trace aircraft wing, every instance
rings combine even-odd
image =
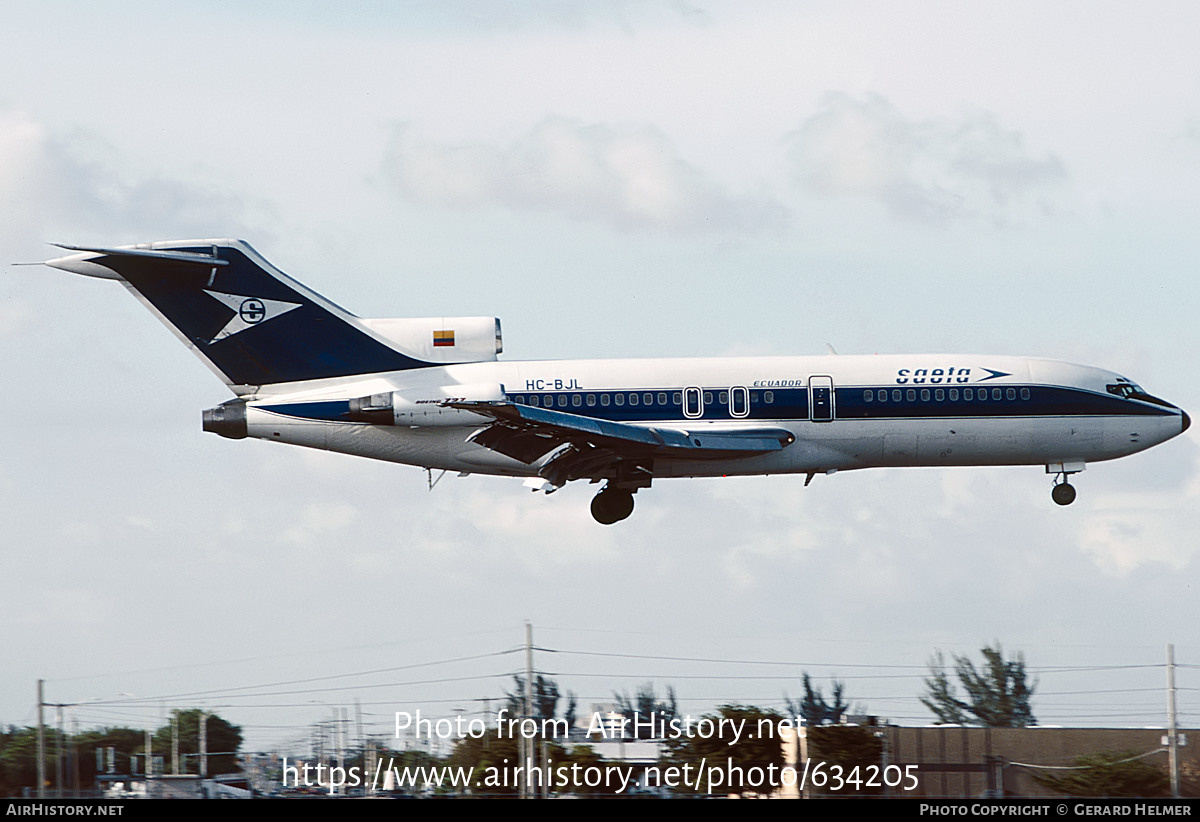
[[[646,469],[653,458],[704,459],[747,457],[781,450],[794,441],[794,435],[786,429],[753,427],[698,432],[671,427],[646,427],[502,401],[459,401],[446,405],[493,418],[494,422],[474,432],[469,441],[528,464],[540,461],[539,474],[556,486],[571,480],[611,478],[624,465]]]

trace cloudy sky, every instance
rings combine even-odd
[[[1185,2],[1116,3],[452,2],[272,3],[8,2],[0,38],[0,261],[36,261],[56,256],[46,241],[105,245],[194,237],[242,237],[287,272],[361,316],[499,315],[508,359],[825,353],[970,352],[1043,356],[1114,368],[1195,414],[1200,193],[1200,8]],[[0,654],[0,723],[35,722],[37,678],[82,726],[156,723],[171,707],[207,706],[246,728],[251,748],[297,746],[341,707],[384,734],[393,711],[482,712],[522,666],[523,621],[533,622],[537,666],[589,705],[646,682],[674,686],[688,713],[735,701],[780,707],[803,673],[846,680],[849,697],[870,712],[912,725],[932,718],[916,700],[932,652],[974,654],[989,641],[1023,653],[1039,684],[1033,709],[1043,724],[1144,725],[1164,722],[1164,645],[1175,642],[1184,723],[1199,724],[1200,459],[1194,434],[1077,477],[1078,503],[1059,509],[1042,468],[868,471],[831,477],[666,481],[639,495],[635,516],[609,529],[590,520],[586,485],[543,498],[510,479],[446,477],[431,493],[421,470],[201,433],[199,412],[228,398],[221,383],[118,286],[40,267],[6,267],[0,275],[0,364],[8,397],[0,412]]]

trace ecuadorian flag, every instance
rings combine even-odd
[[[433,330],[433,347],[451,347],[455,345],[455,334],[454,330]]]

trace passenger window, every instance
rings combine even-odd
[[[657,394],[657,401],[660,406],[667,406],[667,395],[664,391]]]
[[[915,389],[906,389],[906,397],[907,401],[911,402],[915,402],[916,398],[916,393]]]
[[[592,394],[588,394],[586,397],[586,402],[587,406],[592,407],[596,405],[596,397]]]
[[[1029,400],[1031,396],[1030,388],[1024,387],[1020,390],[1021,400]]]
[[[993,388],[991,392],[992,400],[997,401],[1001,400],[1002,394],[1001,389],[997,388]]]
[[[772,391],[766,391],[764,394],[764,400],[766,404],[772,404],[774,401],[774,395]]]
[[[615,393],[614,396],[614,404],[617,406],[624,406],[624,395],[621,393]]]
[[[920,396],[922,402],[928,402],[930,398],[930,393],[929,389],[921,389]]]
[[[566,395],[559,395],[557,404],[561,408],[565,408],[567,404],[567,399]]]
[[[900,389],[892,389],[892,402],[900,402],[902,398],[902,393]]]
[[[873,402],[874,396],[874,392],[870,389],[866,389],[863,393],[863,398],[865,402],[869,403]]]
[[[749,393],[746,387],[741,386],[730,389],[730,414],[734,417],[746,417],[749,413]]]
[[[579,394],[574,394],[571,398],[571,403],[573,407],[578,407],[582,404],[582,400]]]
[[[1013,388],[1007,388],[1005,393],[1007,400],[1011,401],[1016,399],[1016,390]]]
[[[529,398],[530,402],[529,404],[533,406],[539,406],[539,397],[536,395],[531,395]]]
[[[601,394],[600,397],[600,403],[602,407],[608,407],[610,403],[610,399],[608,394]]]
[[[639,399],[637,393],[630,393],[628,400],[630,405],[634,406],[638,405]]]
[[[649,406],[653,405],[653,395],[649,393],[645,393],[642,398],[643,404]]]

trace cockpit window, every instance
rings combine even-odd
[[[1105,385],[1108,392],[1126,399],[1132,399],[1155,404],[1168,408],[1176,408],[1170,403],[1148,394],[1139,385],[1135,384],[1124,378],[1117,378],[1117,383]]]
[[[1124,378],[1118,378],[1116,383],[1106,385],[1106,388],[1109,393],[1125,398],[1143,397],[1147,394],[1141,387]]]

